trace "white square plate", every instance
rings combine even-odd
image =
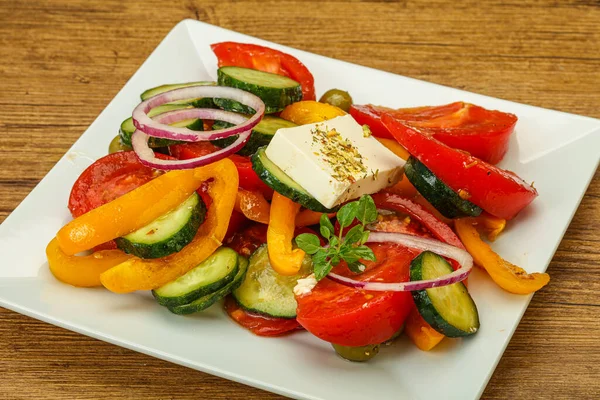
[[[78,289],[58,282],[49,273],[44,250],[46,245],[70,216],[66,206],[71,186],[81,172],[94,160],[104,155],[109,141],[117,132],[119,123],[130,115],[143,90],[164,83],[216,79],[216,60],[208,44],[229,40],[267,45],[295,55],[314,73],[318,94],[330,88],[342,88],[349,91],[357,103],[372,103],[395,107],[442,104],[462,100],[516,114],[520,118],[507,155],[501,166],[514,171],[538,188],[540,197],[514,221],[493,247],[506,258],[532,272],[546,269],[598,165],[600,149],[600,120],[593,119],[514,103],[420,81],[296,50],[195,21],[186,20],[176,26],[70,150],[0,227],[0,252],[4,260],[0,267],[0,305],[35,318],[112,343],[209,373],[296,398],[317,399],[477,399],[482,392],[530,301],[530,296],[509,295],[498,288],[482,273],[476,270],[471,279],[470,290],[480,310],[481,331],[471,339],[447,341],[432,352],[421,352],[404,339],[383,351],[369,364],[348,363],[334,355],[329,345],[303,332],[275,339],[256,337],[230,321],[218,306],[191,317],[179,317],[158,306],[149,294],[116,295],[102,289]]]

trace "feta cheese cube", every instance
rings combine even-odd
[[[266,150],[266,156],[292,179],[301,186],[324,206],[330,208],[363,195],[375,193],[396,183],[401,178],[405,161],[397,156],[380,143],[376,138],[365,133],[362,127],[349,114],[326,121],[278,130]]]

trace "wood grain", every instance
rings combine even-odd
[[[483,94],[600,118],[600,1],[593,0],[425,1],[242,1],[146,0],[142,1],[56,0],[0,1],[0,222],[6,217],[33,188],[108,103],[171,28],[183,18],[192,18],[319,54]],[[597,173],[548,270],[553,279],[548,287],[535,296],[485,392],[485,399],[592,399],[600,397],[600,332],[599,315],[600,233],[595,224],[600,218],[600,177]],[[138,399],[275,399],[281,397],[116,347],[0,309],[0,399]]]

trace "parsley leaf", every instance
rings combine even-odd
[[[351,202],[341,207],[336,216],[341,228],[348,227],[352,222],[356,218],[358,209],[358,202]]]
[[[313,266],[316,280],[321,280],[336,266],[342,261],[346,262],[350,270],[355,273],[363,273],[367,267],[360,260],[377,261],[372,249],[365,245],[369,236],[369,231],[365,230],[365,226],[377,220],[377,211],[376,206],[370,195],[364,195],[359,200],[345,204],[337,213],[336,217],[340,227],[340,234],[335,236],[335,228],[326,214],[321,215],[319,232],[330,243],[322,248],[318,236],[311,234],[301,234],[296,237],[296,244],[308,254],[312,255]],[[352,225],[356,219],[359,223],[351,228],[343,235],[344,229]]]
[[[361,225],[356,225],[346,232],[345,238],[345,242],[352,244],[360,241],[363,235],[364,231],[364,227]]]
[[[370,261],[376,261],[376,258],[372,250],[368,246],[362,245],[357,247],[353,248],[353,253],[361,259],[367,260]]]
[[[348,266],[351,271],[355,273],[359,274],[365,271],[366,267],[366,266],[358,261],[353,263],[348,263]]]
[[[369,224],[377,220],[377,210],[376,206],[372,197],[367,195],[363,195],[358,202],[356,217],[358,220],[364,224]]]
[[[297,245],[308,254],[312,255],[318,252],[320,248],[320,241],[318,237],[313,234],[305,233],[297,236],[295,240]]]

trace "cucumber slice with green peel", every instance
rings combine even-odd
[[[212,293],[232,282],[238,271],[238,254],[232,249],[226,247],[222,247],[218,249],[209,257],[197,266],[182,276],[153,291],[152,292],[158,303],[164,306],[178,306],[190,303],[202,297]]]
[[[461,281],[450,285],[416,291],[412,292],[413,299],[419,312],[425,321],[431,325],[435,330],[449,337],[461,337],[475,334],[480,326],[478,311],[476,306],[466,287]],[[410,271],[410,280],[415,281],[432,279],[449,274],[454,271],[450,264],[442,257],[426,250],[418,256],[411,262]]]
[[[197,99],[193,99],[188,103],[195,108],[217,108],[212,98],[198,98]]]
[[[258,149],[252,157],[253,170],[255,171],[264,183],[280,194],[290,199],[308,209],[314,211],[328,213],[333,212],[338,208],[329,209],[324,206],[284,172],[267,157],[265,152],[266,146]]]
[[[250,138],[244,147],[236,153],[246,156],[254,154],[260,147],[268,145],[278,129],[296,127],[297,125],[292,122],[273,116],[265,116],[253,129]],[[211,142],[220,147],[224,148],[230,145],[239,137],[235,134],[234,136],[213,141]],[[223,129],[233,126],[229,123],[224,121],[215,121],[212,127],[213,130]]]
[[[206,206],[200,197],[195,193],[178,207],[153,221],[149,224],[125,236],[115,239],[118,248],[125,252],[141,258],[160,258],[179,251],[192,241],[205,217]]]
[[[196,108],[216,108],[212,98],[205,97],[207,98],[203,98],[187,99],[179,100],[167,103],[164,105],[187,105]]]
[[[424,198],[428,201],[444,216],[448,218],[453,218],[469,216],[477,216],[482,213],[482,209],[469,201],[462,198],[442,181],[420,161],[411,156],[407,161],[405,165],[405,174],[408,179]]]
[[[168,309],[173,313],[179,315],[187,315],[202,311],[208,308],[226,296],[231,293],[231,291],[240,285],[245,278],[249,262],[245,257],[238,256],[238,267],[237,272],[233,280],[221,288],[211,293],[201,297],[187,304],[176,306],[169,306]]]
[[[213,98],[212,100],[215,106],[224,110],[239,113],[246,114],[250,115],[255,114],[255,110],[252,108],[238,102],[234,100],[222,98]]]
[[[212,81],[199,81],[195,82],[191,82],[172,84],[166,84],[151,88],[143,92],[140,96],[141,100],[144,101],[152,97],[165,92],[176,89],[193,86],[214,86],[216,83]],[[190,100],[183,100],[188,102]]]
[[[133,119],[130,117],[121,123],[119,133],[119,135],[123,144],[131,147],[131,138],[136,129],[133,123]],[[192,106],[188,104],[180,104],[168,103],[152,109],[148,112],[148,116],[152,117],[166,112],[184,109],[192,108]],[[203,131],[203,121],[200,119],[189,119],[180,121],[170,125],[176,127],[186,127],[189,129],[197,131]],[[148,141],[149,146],[153,148],[164,147],[173,144],[181,143],[183,142],[160,138],[150,137]]]
[[[235,67],[222,67],[218,69],[218,84],[222,86],[227,86],[236,88],[247,91],[254,94],[262,99],[266,107],[265,113],[273,113],[281,111],[288,105],[301,100],[302,98],[302,92],[301,85],[297,82],[287,77],[247,68]]]
[[[241,285],[236,289],[232,293],[239,305],[246,310],[273,317],[284,318],[295,318],[297,305],[293,289],[296,285],[298,280],[309,274],[312,269],[312,262],[310,256],[306,256],[298,274],[291,276],[283,276],[276,272],[270,265],[267,246],[263,245],[256,250],[250,257],[248,270],[245,278]]]

